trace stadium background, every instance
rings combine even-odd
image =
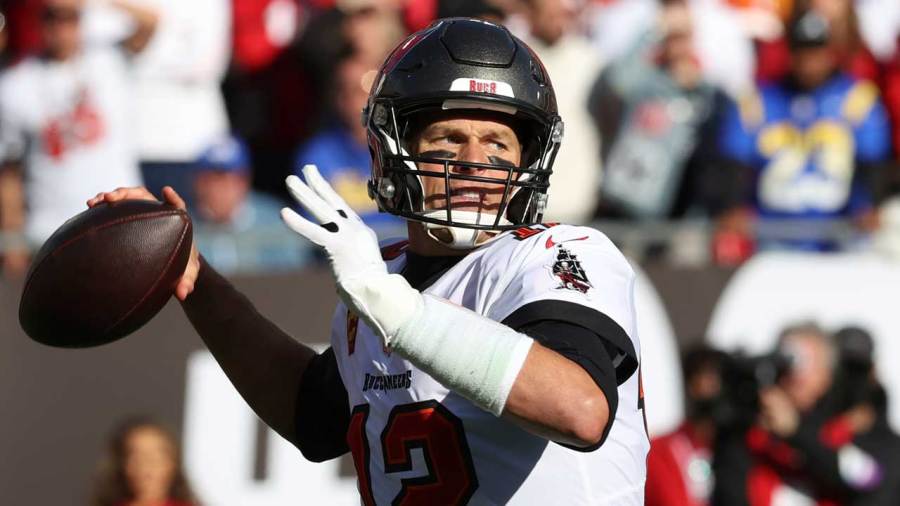
[[[114,344],[91,350],[56,350],[31,342],[17,325],[17,310],[22,274],[0,277],[0,504],[84,504],[113,423],[134,413],[151,414],[175,429],[182,441],[187,471],[205,505],[350,504],[357,500],[352,465],[345,460],[317,466],[308,463],[256,419],[217,369],[175,302],[135,335]],[[588,198],[589,209],[566,209],[573,221],[587,223],[607,233],[643,272],[639,306],[648,418],[653,435],[673,428],[682,415],[678,351],[704,340],[729,350],[743,348],[757,354],[770,348],[780,326],[813,318],[829,328],[858,323],[872,331],[877,343],[876,365],[893,398],[900,394],[900,370],[890,360],[900,354],[895,334],[900,328],[900,313],[893,307],[900,280],[898,206],[893,198],[897,188],[896,154],[883,160],[884,168],[872,182],[875,202],[881,212],[881,228],[860,230],[853,216],[838,216],[816,231],[838,245],[836,253],[766,252],[753,255],[753,245],[810,231],[804,219],[750,229],[729,229],[715,212],[633,218],[607,215]],[[214,84],[223,95],[231,131],[246,140],[248,154],[237,162],[203,157],[204,163],[251,165],[253,191],[281,203],[283,177],[295,167],[298,147],[328,124],[326,106],[335,88],[330,64],[345,57],[334,36],[343,21],[372,6],[394,12],[402,31],[422,26],[437,14],[453,8],[481,9],[488,16],[509,15],[510,27],[529,31],[516,1],[502,1],[487,10],[482,2],[327,0],[244,0],[199,2],[231,21],[230,54]],[[264,314],[290,333],[314,345],[324,346],[335,295],[327,269],[276,221],[238,231],[206,226],[196,214],[198,236],[211,260],[222,236],[234,241],[234,251],[299,251],[294,257],[273,260],[265,254],[215,259]],[[782,54],[765,43],[773,23],[780,24],[798,1],[691,0],[697,14],[724,7],[748,16],[757,67],[754,79]],[[42,0],[0,1],[6,21],[0,29],[4,71],[40,45],[37,20]],[[878,82],[885,100],[900,98],[900,53],[871,46],[886,77]],[[591,2],[547,0],[590,10],[591,15],[624,11],[627,4],[654,4],[652,0],[606,0]],[[559,172],[552,181],[558,192],[594,190],[597,173],[565,178]],[[597,15],[594,26],[632,31],[636,18]],[[709,79],[728,92],[731,69],[708,65]],[[11,250],[19,236],[0,232],[0,252]],[[723,43],[718,58],[741,61],[736,48]],[[106,40],[121,34],[114,21],[97,29]],[[608,69],[615,47],[600,45],[598,57]],[[381,237],[397,235],[397,223],[377,223]],[[879,0],[857,0],[861,21]],[[892,402],[889,415],[895,428],[900,430],[900,406]],[[581,129],[575,119],[569,124],[570,142],[590,142],[573,135]],[[199,27],[213,23],[210,17],[187,20]],[[576,93],[558,78],[560,95]],[[597,147],[589,144],[581,153],[593,153]]]

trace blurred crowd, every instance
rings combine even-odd
[[[832,251],[877,249],[900,258],[900,2],[890,0],[5,0],[0,3],[0,250],[5,274],[23,273],[31,253],[65,220],[84,209],[84,200],[103,190],[142,184],[157,194],[165,184],[174,187],[189,203],[201,251],[223,271],[293,269],[313,259],[306,245],[278,229],[278,208],[286,203],[282,179],[311,162],[383,237],[405,233],[401,220],[379,212],[368,195],[369,154],[359,116],[376,71],[390,49],[407,35],[441,17],[472,16],[505,24],[537,52],[552,77],[566,129],[553,174],[546,220],[580,224],[598,221],[638,228],[649,223],[700,220],[709,232],[703,248],[719,264],[736,266],[760,250]]]
[[[648,459],[647,506],[675,506],[860,505],[875,506],[900,504],[900,437],[890,428],[887,417],[888,397],[874,366],[875,341],[866,329],[852,325],[831,332],[812,322],[801,322],[781,330],[774,351],[760,356],[722,352],[702,345],[687,351],[682,360],[685,391],[685,420],[675,431],[653,438]]]

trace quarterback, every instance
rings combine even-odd
[[[352,452],[362,504],[595,504],[642,505],[648,443],[642,401],[633,291],[634,272],[605,235],[590,228],[540,223],[546,201],[552,164],[564,133],[549,75],[533,52],[501,26],[469,19],[444,19],[409,37],[389,55],[374,84],[363,116],[373,160],[369,191],[381,210],[408,219],[408,241],[380,246],[375,236],[310,165],[286,180],[289,191],[308,212],[307,219],[286,208],[281,214],[288,227],[326,250],[341,300],[332,317],[331,347],[319,355],[260,316],[246,299],[194,253],[176,293],[192,323],[239,392],[262,419],[299,448],[307,460],[322,461]],[[128,198],[154,198],[143,189],[130,188],[97,195],[88,205]],[[180,197],[169,187],[162,194],[169,203],[182,206]]]

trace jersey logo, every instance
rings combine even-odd
[[[588,279],[585,272],[576,256],[560,245],[556,260],[552,267],[552,274],[560,280],[561,284],[556,289],[561,289],[574,290],[586,294],[593,286]]]
[[[590,237],[586,236],[578,238],[564,240],[559,242],[554,242],[551,235],[547,240],[545,244],[546,249],[550,249],[555,246],[566,242],[586,240]]]
[[[412,370],[408,370],[402,373],[387,375],[372,375],[365,373],[362,391],[365,392],[370,390],[383,391],[398,389],[409,389],[411,385]]]
[[[349,310],[347,312],[347,321],[346,325],[347,335],[347,343],[348,355],[352,355],[355,350],[355,345],[358,327],[359,318]]]
[[[517,240],[523,240],[533,236],[559,224],[555,222],[541,224],[528,226],[524,226],[514,230],[512,233]]]

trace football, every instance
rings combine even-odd
[[[23,329],[32,339],[47,345],[70,348],[97,346],[117,340],[137,330],[159,312],[173,294],[175,287],[189,260],[192,242],[192,224],[186,212],[164,203],[144,200],[125,200],[109,204],[103,203],[80,213],[63,224],[44,244],[34,258],[25,282],[19,306],[19,321]]]

